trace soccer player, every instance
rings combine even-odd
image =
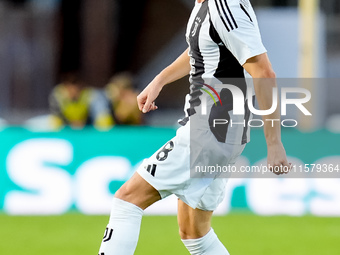
[[[193,163],[200,163],[204,165],[233,165],[249,140],[249,130],[241,124],[233,127],[226,125],[227,128],[214,129],[211,124],[211,118],[222,116],[235,117],[230,107],[230,94],[227,89],[220,90],[221,102],[216,106],[211,100],[207,102],[208,115],[199,114],[203,96],[202,89],[206,84],[213,88],[223,78],[245,78],[248,73],[254,78],[254,88],[261,109],[269,109],[272,104],[272,89],[276,87],[275,76],[261,39],[256,18],[249,0],[197,0],[188,23],[186,37],[189,46],[187,50],[157,76],[137,97],[139,109],[144,113],[157,109],[155,101],[164,86],[190,73],[191,90],[185,105],[186,117],[179,123],[183,126],[177,130],[176,136],[149,158],[144,161],[137,171],[116,193],[113,199],[111,214],[98,255],[129,255],[134,253],[137,244],[143,210],[157,201],[172,194],[178,196],[178,220],[180,237],[190,254],[219,255],[230,254],[218,238],[211,227],[211,215],[223,198],[227,178],[190,178],[190,168]],[[289,167],[285,150],[281,142],[280,125],[274,125],[270,122],[265,122],[264,131],[267,144],[267,162],[273,167]],[[279,109],[265,118],[279,119]],[[237,86],[246,94],[245,82],[237,82]],[[249,109],[245,109],[244,119],[250,119]],[[279,171],[275,174],[283,174],[285,171]]]

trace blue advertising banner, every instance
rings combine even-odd
[[[107,214],[110,210],[110,202],[114,193],[132,174],[144,158],[148,157],[175,135],[176,130],[172,128],[130,127],[117,127],[104,133],[89,127],[81,131],[66,129],[57,132],[33,132],[23,128],[12,127],[0,131],[0,211],[12,215],[40,215],[61,214],[72,211],[88,214]],[[293,173],[283,178],[276,178],[273,174],[263,170],[266,163],[266,144],[261,130],[253,130],[251,140],[236,165],[242,171],[230,179],[226,188],[226,196],[216,213],[225,214],[234,210],[247,210],[260,215],[302,215],[309,214],[327,216],[340,216],[340,179],[336,178],[340,172],[340,135],[323,130],[311,133],[304,133],[294,130],[284,130],[283,139],[290,162],[294,165]],[[176,214],[176,198],[170,197],[152,206],[146,211],[150,214]],[[263,171],[263,178],[251,178],[251,172],[257,170]],[[294,178],[294,173],[307,174],[304,178]]]

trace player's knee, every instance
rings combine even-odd
[[[129,202],[133,202],[131,201],[131,198],[135,198],[139,196],[137,195],[143,195],[142,188],[139,180],[137,180],[137,178],[138,176],[135,176],[135,175],[131,178],[121,186],[115,194],[115,197],[122,200]]]
[[[126,185],[124,185],[120,188],[119,188],[115,194],[115,197],[122,200],[127,201],[127,198],[132,195],[132,190]]]
[[[161,198],[157,190],[140,177],[136,175],[133,177],[128,181],[115,193],[115,197],[122,200],[133,204],[143,209],[144,210],[145,209],[152,204],[161,199]]]

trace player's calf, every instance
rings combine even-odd
[[[104,235],[100,249],[99,255],[133,255],[137,245],[140,229],[141,221],[143,213],[143,210],[137,206],[131,203],[121,200],[117,198],[114,198],[112,204],[110,219],[106,229]]]

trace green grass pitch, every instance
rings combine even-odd
[[[327,255],[340,254],[340,218],[321,218],[309,216],[303,217],[262,217],[249,214],[232,214],[225,216],[213,217],[213,228],[232,255],[308,255]],[[87,216],[79,214],[67,214],[60,216],[32,217],[24,216],[19,217],[0,215],[0,254],[33,255],[97,255],[102,236],[109,216]],[[176,216],[145,216],[143,219],[140,240],[135,255],[175,255],[188,254],[179,238]]]

